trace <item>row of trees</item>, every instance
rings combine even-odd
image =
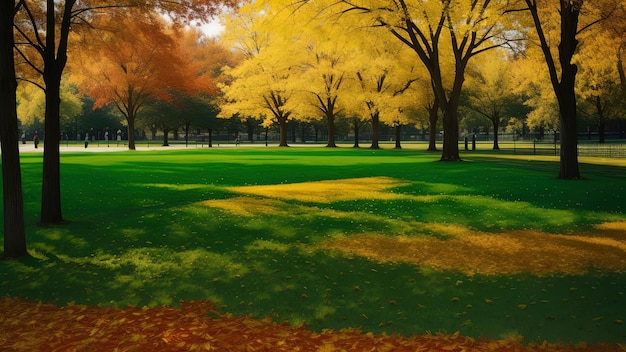
[[[80,55],[94,46],[74,46],[70,43],[80,40],[80,35],[88,36],[107,18],[132,9],[134,15],[149,18],[156,12],[167,15],[175,23],[187,23],[194,20],[204,21],[215,15],[222,6],[231,6],[235,3],[228,0],[216,1],[201,0],[169,1],[117,0],[80,1],[74,0],[56,1],[4,0],[0,6],[0,95],[2,100],[0,106],[0,140],[2,148],[4,219],[4,256],[11,258],[26,255],[21,177],[19,162],[16,95],[17,83],[16,67],[19,67],[20,79],[38,85],[45,93],[45,131],[41,210],[40,222],[44,225],[63,223],[60,182],[60,122],[61,82],[70,54]],[[161,43],[156,41],[150,43],[156,56]],[[105,28],[98,32],[106,43],[107,32]],[[96,58],[97,53],[92,53],[91,57]],[[130,105],[129,112],[136,107]]]
[[[135,132],[140,129],[160,130],[164,132],[166,145],[169,132],[183,129],[187,137],[191,126],[198,128],[212,128],[217,112],[215,96],[222,66],[236,64],[237,56],[228,51],[214,39],[205,37],[196,27],[185,27],[170,23],[153,13],[140,13],[130,10],[92,21],[91,25],[98,30],[88,31],[77,37],[73,46],[76,49],[61,83],[60,121],[62,126],[73,126],[74,137],[79,133],[89,133],[93,124],[85,123],[83,128],[78,128],[78,121],[95,114],[89,110],[103,112],[109,122],[106,126],[119,126],[112,115],[119,115],[125,122],[128,133],[129,149],[135,149]],[[45,91],[35,84],[23,84],[18,87],[18,115],[21,123],[35,130],[45,112]],[[143,117],[139,125],[137,120],[140,113]]]
[[[409,1],[405,0],[345,1],[310,1],[297,2],[285,1],[258,1],[242,6],[239,12],[225,20],[226,33],[223,39],[246,56],[242,64],[227,71],[233,82],[222,87],[225,99],[221,109],[224,117],[237,112],[244,116],[263,116],[266,124],[277,123],[284,134],[288,120],[324,119],[328,123],[329,137],[328,146],[333,146],[333,124],[337,114],[371,122],[374,130],[380,121],[401,126],[419,109],[428,113],[431,129],[441,116],[444,132],[442,161],[460,161],[458,146],[461,101],[470,112],[489,118],[497,132],[506,107],[519,106],[514,100],[522,101],[531,111],[527,122],[530,127],[558,129],[561,137],[560,179],[580,179],[577,156],[578,100],[591,101],[599,117],[618,116],[625,110],[616,103],[623,100],[625,84],[622,62],[624,47],[624,0],[604,0],[600,1],[480,0]],[[526,114],[519,107],[515,113]],[[280,145],[287,145],[284,136]]]
[[[221,117],[262,118],[265,126],[275,123],[281,128],[281,146],[287,146],[287,123],[291,120],[324,120],[328,127],[328,146],[335,146],[335,120],[340,116],[352,120],[356,132],[364,120],[372,124],[374,148],[378,147],[378,127],[381,122],[400,128],[418,114],[428,116],[431,137],[437,135],[436,126],[440,119],[444,131],[441,161],[460,161],[458,146],[460,108],[462,104],[493,122],[495,131],[512,99],[520,99],[532,109],[527,124],[543,124],[546,116],[558,116],[561,139],[560,178],[575,179],[580,177],[576,152],[577,97],[593,102],[598,116],[618,115],[616,95],[623,93],[626,82],[622,61],[624,49],[624,0],[585,1],[581,0],[445,0],[291,1],[279,0],[250,2],[225,19],[224,43],[238,50],[244,60],[182,25],[195,20],[206,20],[222,5],[233,5],[229,0],[216,2],[204,0],[170,1],[111,0],[101,1],[40,1],[18,0],[1,4],[0,93],[3,99],[0,112],[5,212],[5,257],[18,257],[25,254],[17,130],[16,79],[34,84],[44,92],[45,135],[41,211],[41,224],[61,224],[59,145],[62,100],[69,106],[72,99],[62,99],[62,78],[95,99],[95,107],[113,105],[128,122],[129,148],[134,149],[134,126],[139,112],[144,108],[165,133],[183,123],[187,132],[195,116],[216,113],[212,97],[220,86],[222,93]],[[183,116],[183,121],[172,122],[171,115]],[[66,73],[66,65],[73,71],[70,79]],[[219,75],[224,65],[226,75]],[[436,149],[432,139],[429,148]]]

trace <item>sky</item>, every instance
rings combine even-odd
[[[209,23],[201,25],[200,27],[203,33],[208,36],[211,37],[216,37],[220,35],[223,30],[224,29],[222,25],[220,24],[218,19],[214,19],[209,22]]]

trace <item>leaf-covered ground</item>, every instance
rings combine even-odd
[[[352,330],[313,332],[302,326],[294,327],[265,320],[219,314],[211,302],[185,302],[179,308],[167,307],[143,308],[132,307],[121,309],[71,304],[61,307],[4,296],[0,300],[0,351],[181,351],[416,351],[563,351],[596,352],[626,351],[626,346],[608,344],[567,346],[543,343],[524,346],[515,340],[479,340],[459,335],[424,335],[411,337],[379,335]]]

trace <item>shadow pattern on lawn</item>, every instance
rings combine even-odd
[[[621,216],[587,212],[582,215],[565,207],[541,208],[526,200],[507,196],[466,196],[472,185],[404,180],[383,177],[330,181],[277,184],[266,186],[232,186],[241,180],[206,184],[183,181],[175,183],[161,175],[146,182],[132,181],[138,187],[169,190],[163,199],[139,199],[130,220],[125,217],[129,208],[121,207],[108,217],[125,220],[87,219],[81,221],[93,223],[93,231],[86,233],[80,220],[62,228],[38,229],[37,239],[30,244],[33,257],[17,262],[3,262],[0,284],[2,290],[26,298],[62,304],[72,301],[83,304],[151,306],[176,305],[182,300],[211,300],[224,312],[307,325],[313,329],[359,327],[366,331],[411,335],[434,331],[495,338],[523,338],[527,341],[577,342],[626,341],[622,312],[626,311],[623,260],[612,263],[619,268],[590,264],[579,266],[576,274],[554,270],[542,276],[523,271],[500,272],[496,275],[475,270],[471,272],[405,259],[401,261],[384,251],[383,242],[411,252],[417,247],[435,243],[441,244],[436,256],[463,258],[460,247],[444,246],[464,237],[463,231],[479,240],[495,240],[506,229],[507,250],[519,235],[538,233],[533,239],[540,242],[542,236],[575,240],[596,239],[598,234],[621,231]],[[613,249],[619,253],[624,237],[605,235],[610,242]],[[597,231],[581,232],[577,224],[597,223]],[[132,200],[132,194],[114,195],[120,201]],[[522,211],[525,222],[513,217]],[[147,233],[146,228],[163,230]],[[417,245],[409,241],[426,241]]]

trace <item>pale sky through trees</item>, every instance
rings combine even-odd
[[[218,19],[214,19],[209,22],[210,23],[202,24],[200,27],[201,31],[206,35],[209,37],[215,37],[219,36],[222,32],[224,28],[220,23]]]

